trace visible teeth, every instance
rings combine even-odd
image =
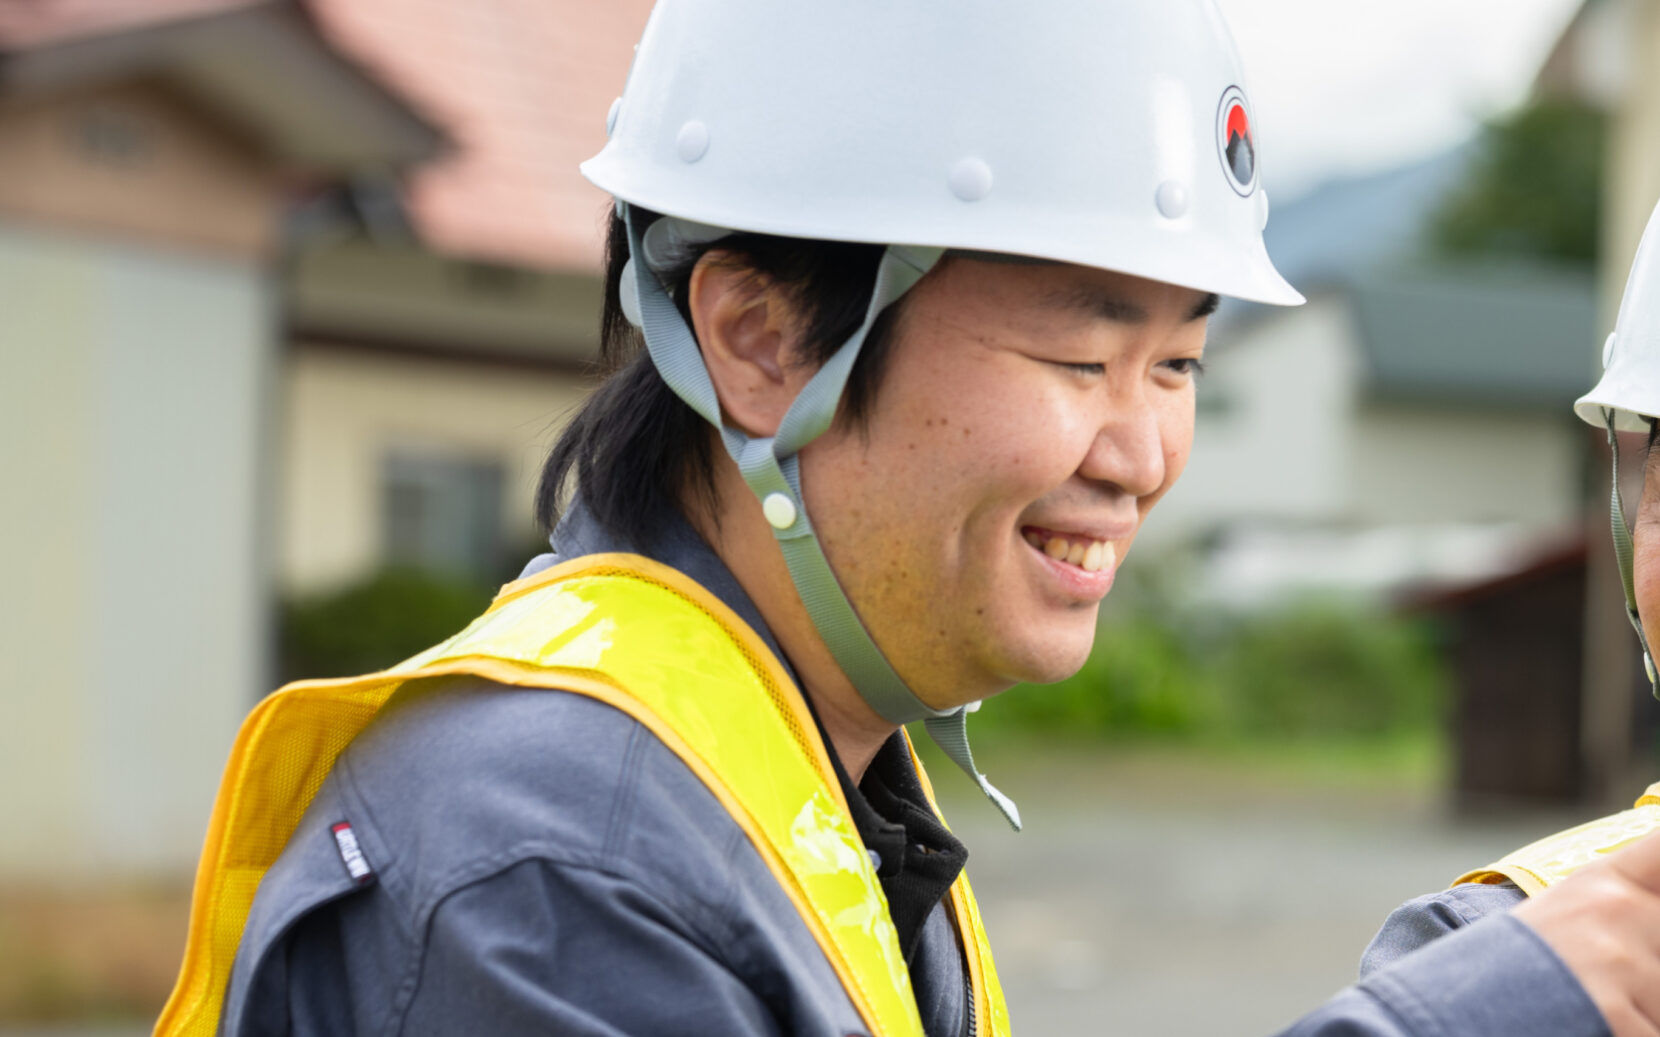
[[[1103,556],[1103,542],[1095,541],[1090,544],[1081,562],[1081,567],[1090,572],[1096,572],[1101,569]]]
[[[1098,572],[1104,569],[1111,569],[1116,563],[1117,556],[1115,546],[1109,541],[1081,540],[1073,541],[1061,536],[1047,536],[1035,530],[1023,530],[1023,536],[1030,545],[1042,551],[1050,558],[1076,566],[1090,572]]]

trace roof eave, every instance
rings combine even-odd
[[[153,76],[174,84],[198,103],[246,128],[278,159],[307,172],[345,173],[398,168],[428,160],[447,148],[444,133],[329,46],[293,0],[268,1],[225,12],[31,47],[4,54],[0,67],[0,94],[25,95],[48,93],[118,79]]]

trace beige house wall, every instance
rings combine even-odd
[[[1271,314],[1207,350],[1207,371],[1198,387],[1199,405],[1193,449],[1185,473],[1150,517],[1141,535],[1143,543],[1177,540],[1239,520],[1322,521],[1341,513],[1353,432],[1351,425],[1359,374],[1358,348],[1348,307],[1341,297],[1323,293],[1296,310]]]
[[[275,359],[274,302],[268,267],[278,202],[275,176],[243,142],[157,84],[137,83],[0,101],[0,434],[9,447],[0,453],[4,537],[0,536],[0,691],[0,850],[0,877],[77,881],[93,876],[179,875],[194,864],[221,768],[238,722],[268,681],[267,427]]]
[[[0,452],[0,573],[0,715],[0,877],[76,881],[95,876],[176,875],[188,871],[199,848],[215,786],[237,724],[267,679],[262,457],[272,361],[269,285],[258,266],[0,222],[0,438],[8,447]]]
[[[1622,65],[1624,84],[1610,110],[1611,119],[1607,179],[1605,184],[1601,290],[1605,326],[1611,329],[1630,264],[1648,218],[1660,196],[1660,0],[1618,0],[1626,7],[1620,22],[1627,29],[1626,41],[1629,48]],[[1587,349],[1588,368],[1600,373],[1600,348]]]
[[[137,82],[40,97],[0,99],[0,213],[36,224],[116,235],[148,243],[164,243],[251,259],[269,254],[274,244],[277,179],[249,146],[156,83]]]
[[[382,463],[390,450],[411,450],[502,464],[508,476],[504,515],[506,543],[534,542],[533,498],[543,459],[564,422],[591,384],[570,370],[482,364],[461,358],[392,355],[303,342],[292,348],[282,382],[281,584],[289,592],[322,591],[370,573],[383,561]]]
[[[1579,515],[1577,494],[1580,483],[1580,429],[1569,415],[1494,412],[1471,409],[1462,412],[1370,404],[1356,415],[1345,481],[1348,515],[1360,524],[1515,524],[1536,531],[1567,528]]]
[[[1149,520],[1142,535],[1147,543],[1181,538],[1228,523],[1336,524],[1352,527],[1503,523],[1543,532],[1574,521],[1580,474],[1580,430],[1567,415],[1389,405],[1365,398],[1361,390],[1364,362],[1349,304],[1338,294],[1316,294],[1305,307],[1269,315],[1208,352],[1192,454],[1186,471]]]

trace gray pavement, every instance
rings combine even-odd
[[[1015,836],[954,777],[934,768],[954,827],[971,845],[970,871],[997,957],[1016,1032],[1057,1037],[1075,1034],[1183,1037],[1273,1034],[1353,980],[1360,954],[1388,912],[1407,898],[1444,887],[1454,877],[1569,823],[1567,814],[1531,813],[1477,823],[1447,817],[1430,790],[1344,792],[1340,789],[1268,783],[1239,784],[1222,769],[1210,771],[1153,759],[1118,762],[1070,757],[1037,769],[1005,771],[998,783],[1021,803],[1027,830]]]

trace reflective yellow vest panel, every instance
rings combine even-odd
[[[1471,882],[1493,884],[1511,881],[1530,896],[1563,879],[1584,865],[1616,851],[1660,828],[1660,782],[1648,788],[1631,809],[1552,835],[1507,855],[1498,862],[1459,877],[1454,884]]]
[[[696,773],[748,835],[824,951],[870,1031],[877,1037],[923,1037],[905,963],[883,894],[854,825],[825,747],[798,689],[758,636],[713,595],[677,571],[638,556],[613,554],[580,558],[504,588],[487,612],[456,637],[387,671],[353,680],[296,682],[264,700],[245,721],[226,766],[197,874],[184,964],[155,1032],[159,1035],[214,1035],[229,975],[258,882],[279,854],[340,754],[403,682],[466,673],[510,685],[556,689],[601,699],[647,726]],[[952,886],[951,899],[975,994],[973,1007],[979,1033],[1004,1037],[1009,1031],[1007,1012],[977,907],[965,875]]]

